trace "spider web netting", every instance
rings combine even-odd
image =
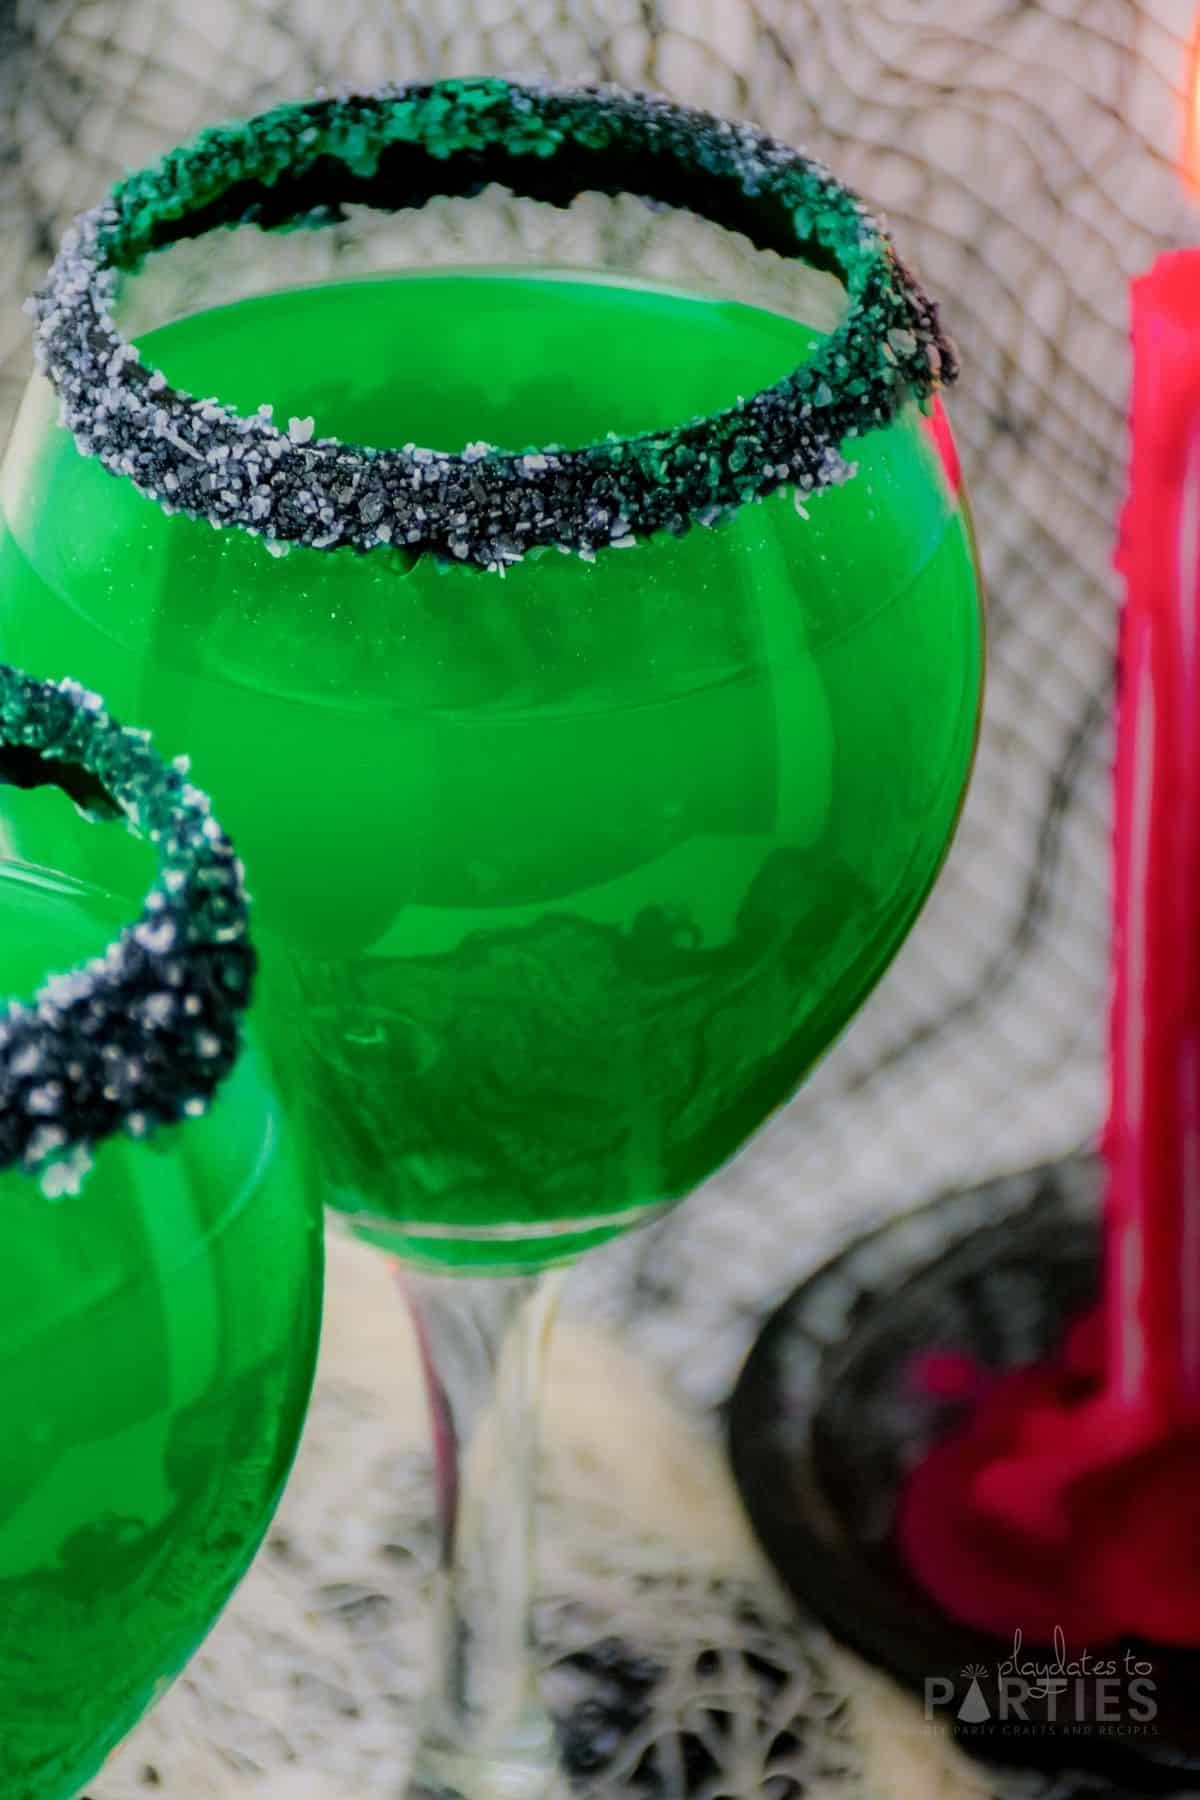
[[[28,363],[28,322],[18,310],[69,217],[126,167],[142,163],[198,125],[329,85],[484,71],[621,81],[750,119],[819,155],[886,215],[904,252],[942,303],[965,369],[951,409],[974,502],[990,606],[989,694],[975,781],[953,855],[916,931],[874,998],[805,1089],[738,1161],[662,1225],[594,1258],[576,1276],[577,1305],[610,1324],[704,1405],[722,1400],[762,1313],[851,1230],[940,1189],[1067,1153],[1093,1139],[1102,1115],[1107,895],[1107,767],[1116,588],[1109,564],[1123,474],[1127,281],[1161,249],[1196,235],[1198,219],[1176,175],[1194,0],[370,0],[0,0],[0,438],[18,398]],[[695,248],[686,230],[617,210],[600,226],[607,260],[686,275]],[[312,1670],[309,1703],[348,1744],[356,1730],[320,1689],[371,1684],[361,1661]],[[281,1778],[282,1751],[240,1748],[238,1768],[274,1767],[273,1796],[340,1794],[304,1773]],[[347,1551],[319,1621],[387,1584],[346,1575],[357,1552]],[[495,254],[496,213],[475,230],[465,210],[451,221],[461,255]],[[316,1435],[347,1429],[334,1388],[318,1392]],[[447,226],[437,208],[401,225],[417,248]],[[812,1793],[862,1757],[826,1746]],[[347,1793],[369,1786],[367,1751],[347,1779]],[[551,241],[517,223],[528,255]],[[215,1678],[218,1713],[239,1683]],[[125,1796],[115,1775],[96,1795]]]

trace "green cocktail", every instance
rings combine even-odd
[[[295,1061],[288,1087],[314,1114],[334,1204],[395,1228],[412,1252],[414,1220],[451,1233],[420,1238],[423,1256],[527,1263],[570,1253],[697,1185],[792,1092],[893,957],[943,857],[970,765],[979,700],[980,622],[967,515],[917,409],[855,446],[858,477],[798,508],[785,491],[709,530],[642,542],[587,563],[546,550],[496,575],[378,551],[295,549],[281,560],[255,539],[161,510],[47,428],[48,390],[32,389],[7,467],[0,573],[0,651],[39,670],[83,669],[169,748],[189,746],[198,778],[216,792],[251,866],[278,1041]],[[276,293],[182,319],[142,339],[143,357],[177,385],[247,410],[269,400],[279,421],[314,415],[321,432],[372,445],[587,442],[710,412],[783,376],[821,341],[805,324],[740,304],[578,276],[475,270],[414,275]],[[46,862],[57,848],[31,820],[17,842]]]
[[[6,1800],[70,1800],[196,1649],[248,1565],[279,1497],[300,1431],[315,1359],[322,1261],[319,1209],[298,1138],[287,1134],[262,1061],[250,1046],[237,1055],[230,1014],[245,1001],[238,907],[201,917],[229,860],[177,847],[213,824],[166,774],[184,805],[163,804],[144,781],[127,793],[158,840],[162,877],[140,926],[118,935],[127,913],[99,889],[11,860],[0,861],[0,929],[4,993],[37,996],[37,1004],[0,1006],[0,1205],[4,1220],[0,1299],[0,1788]],[[0,779],[29,776],[32,741],[48,714],[0,667]],[[94,777],[118,779],[127,756],[154,767],[143,744],[76,700],[75,748]],[[58,720],[37,746],[62,740],[62,693],[48,692]],[[96,840],[120,838],[106,825]]]
[[[240,834],[263,926],[265,1040],[290,1110],[319,1140],[327,1196],[364,1232],[413,1263],[487,1282],[407,1274],[428,1367],[443,1531],[440,1655],[416,1769],[420,1800],[546,1799],[557,1787],[554,1735],[530,1677],[526,1599],[537,1373],[554,1291],[527,1274],[572,1256],[679,1198],[731,1155],[838,1035],[899,946],[944,857],[968,777],[981,694],[981,620],[971,536],[937,387],[957,366],[934,309],[870,215],[823,169],[751,129],[643,97],[474,79],[296,104],[208,134],[124,182],[69,233],[35,307],[40,365],[3,476],[0,647],[41,669],[85,671],[192,756]],[[836,306],[793,316],[584,269],[445,268],[276,291],[154,322],[136,346],[121,335],[122,288],[158,249],[229,226],[351,228],[346,208],[404,212],[439,196],[489,209],[502,188],[532,204],[632,194],[691,211],[803,266]],[[5,811],[22,853],[61,864],[65,835],[36,795]]]

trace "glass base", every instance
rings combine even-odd
[[[808,1279],[772,1316],[747,1362],[730,1408],[730,1448],[738,1485],[761,1544],[793,1596],[838,1638],[916,1694],[929,1727],[982,1760],[1057,1773],[1089,1770],[1080,1787],[1055,1788],[1055,1795],[1102,1791],[1086,1785],[1095,1773],[1140,1795],[1193,1795],[1200,1782],[1200,1654],[1131,1639],[1112,1646],[1088,1645],[1092,1662],[1114,1660],[1118,1672],[1109,1682],[1080,1659],[1081,1647],[1008,1640],[964,1626],[944,1612],[916,1583],[898,1553],[894,1533],[897,1504],[907,1473],[963,1418],[967,1401],[935,1395],[913,1378],[914,1363],[934,1351],[964,1356],[999,1374],[1039,1360],[1058,1347],[1069,1324],[1098,1295],[1100,1170],[1098,1160],[1080,1157],[940,1199],[861,1240]],[[1034,1679],[1014,1665],[1036,1665],[1054,1679]]]

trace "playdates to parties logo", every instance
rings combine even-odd
[[[1153,1736],[1156,1730],[1158,1696],[1153,1663],[1127,1649],[1099,1654],[1069,1648],[1064,1632],[1056,1629],[1051,1646],[1027,1650],[1021,1631],[1016,1631],[1011,1654],[992,1665],[968,1664],[955,1675],[928,1676],[924,1682],[924,1717],[933,1727],[955,1731],[958,1736],[1083,1735]]]

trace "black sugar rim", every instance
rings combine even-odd
[[[156,851],[158,869],[139,918],[91,963],[49,978],[30,1002],[11,1000],[0,1011],[0,1169],[18,1168],[41,1175],[48,1193],[75,1188],[95,1145],[122,1130],[139,1138],[167,1124],[202,1115],[239,1054],[238,1019],[250,1001],[255,959],[248,937],[248,906],[242,867],[210,809],[208,798],[188,781],[186,759],[167,764],[152,749],[147,734],[122,727],[106,712],[100,699],[73,681],[43,682],[0,663],[0,782],[6,778],[5,751],[20,769],[20,785],[56,784],[56,767],[83,771]],[[31,778],[31,764],[45,764],[39,780]]]
[[[923,405],[958,369],[934,305],[900,259],[882,225],[822,165],[752,127],[660,99],[606,88],[554,89],[478,77],[284,105],[244,123],[213,128],[122,183],[70,228],[34,308],[38,362],[60,395],[62,418],[83,451],[165,507],[289,545],[369,551],[386,544],[500,570],[533,549],[553,546],[590,556],[654,533],[712,524],[790,484],[802,497],[848,478],[842,443],[887,425],[911,396]],[[122,336],[112,320],[116,280],[154,250],[220,227],[250,222],[267,229],[330,223],[352,202],[390,211],[420,207],[436,195],[474,195],[496,182],[521,196],[566,205],[583,192],[626,193],[683,209],[744,234],[753,243],[842,278],[848,303],[837,327],[793,374],[728,409],[663,430],[567,449],[502,452],[480,442],[455,455],[418,447],[373,450],[315,436],[312,418],[275,426],[267,409],[243,417],[226,405],[174,390]]]

